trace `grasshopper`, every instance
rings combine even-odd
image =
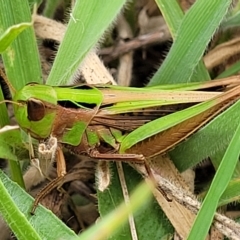
[[[45,193],[51,191],[66,173],[64,157],[60,146],[64,146],[77,154],[85,154],[96,159],[133,162],[144,164],[149,175],[152,175],[145,159],[165,152],[191,135],[225,109],[239,99],[240,91],[240,86],[236,86],[225,92],[215,92],[199,91],[207,88],[238,83],[238,77],[231,78],[201,83],[186,84],[155,87],[137,88],[106,85],[88,85],[57,87],[32,83],[28,84],[15,94],[13,100],[15,117],[20,127],[34,138],[42,142],[52,137],[57,139],[56,153],[57,169],[58,178],[53,181],[44,189]],[[167,105],[185,104],[191,102],[192,106],[162,117],[161,108]],[[32,212],[33,213],[41,197],[36,198]],[[139,112],[148,112],[148,115],[140,115]],[[183,128],[180,126],[188,126]]]

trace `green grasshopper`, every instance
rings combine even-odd
[[[58,143],[56,157],[58,166],[62,166],[58,172],[58,178],[52,182],[51,186],[47,186],[46,191],[49,192],[66,173],[61,147],[63,145],[78,154],[86,154],[93,158],[107,160],[115,160],[128,161],[145,164],[150,175],[145,159],[165,152],[195,132],[234,102],[239,99],[240,91],[240,85],[224,92],[193,91],[222,85],[237,84],[237,77],[203,83],[198,83],[146,88],[141,89],[128,87],[122,87],[107,85],[92,86],[86,85],[62,87],[54,87],[32,83],[27,85],[15,94],[13,100],[15,117],[20,127],[34,138],[40,141],[44,141],[52,137],[56,138]],[[195,106],[189,107],[171,114],[160,117],[162,113],[158,107],[164,108],[164,105],[186,104],[190,103]],[[189,125],[187,129],[181,129],[181,124]],[[139,112],[149,112],[146,116]],[[36,207],[40,197],[35,202]]]

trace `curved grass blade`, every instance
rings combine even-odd
[[[217,171],[211,185],[209,190],[203,202],[200,210],[198,213],[193,226],[189,235],[187,239],[190,240],[201,240],[206,237],[210,227],[216,210],[218,205],[219,200],[227,186],[232,176],[239,158],[240,150],[239,146],[240,144],[240,126],[239,124],[232,139],[227,150]]]
[[[22,218],[22,213],[16,207],[11,197],[4,186],[1,180],[0,181],[0,189],[1,193],[0,210],[1,214],[4,218],[15,234],[18,240],[19,239],[34,239],[38,240],[42,239],[40,237],[35,230],[27,220],[26,218]],[[19,226],[17,219],[21,219],[21,226]],[[11,213],[14,211],[14,214]]]

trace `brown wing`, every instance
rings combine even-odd
[[[163,106],[156,108],[141,109],[136,111],[132,113],[118,114],[113,115],[103,114],[100,111],[100,114],[96,114],[92,120],[90,124],[91,125],[102,125],[108,127],[112,127],[120,130],[129,132],[145,124],[146,123],[158,118],[187,107],[186,104],[177,104],[179,105]]]
[[[124,131],[132,131],[137,128],[150,121],[154,119],[151,116],[151,120],[149,117],[145,116],[132,116],[118,115],[114,115],[112,116],[95,116],[92,120],[90,124],[91,125],[102,125],[107,127],[111,127]]]

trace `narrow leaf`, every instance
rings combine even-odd
[[[178,29],[184,17],[184,15],[183,11],[180,6],[180,4],[178,1],[160,0],[156,0],[156,2],[160,9],[167,24],[173,39],[175,41],[177,34]],[[197,66],[194,71],[194,77],[193,75],[191,81],[205,81],[210,79],[209,73],[208,72],[202,60],[201,59],[199,63]],[[177,68],[179,69],[175,69],[176,71],[180,71],[181,69]],[[176,80],[172,82],[178,82],[178,79],[174,79]],[[159,83],[161,83],[161,81],[159,78]],[[186,51],[182,49],[181,49],[181,51]],[[189,58],[188,61],[192,61]]]
[[[236,165],[239,159],[240,149],[239,147],[240,143],[240,125],[238,125],[237,129],[222,160],[222,161],[215,175],[209,190],[204,200],[201,208],[196,217],[194,224],[188,237],[188,240],[201,240],[205,238],[208,232],[210,227],[220,198],[227,186],[233,174]]]

